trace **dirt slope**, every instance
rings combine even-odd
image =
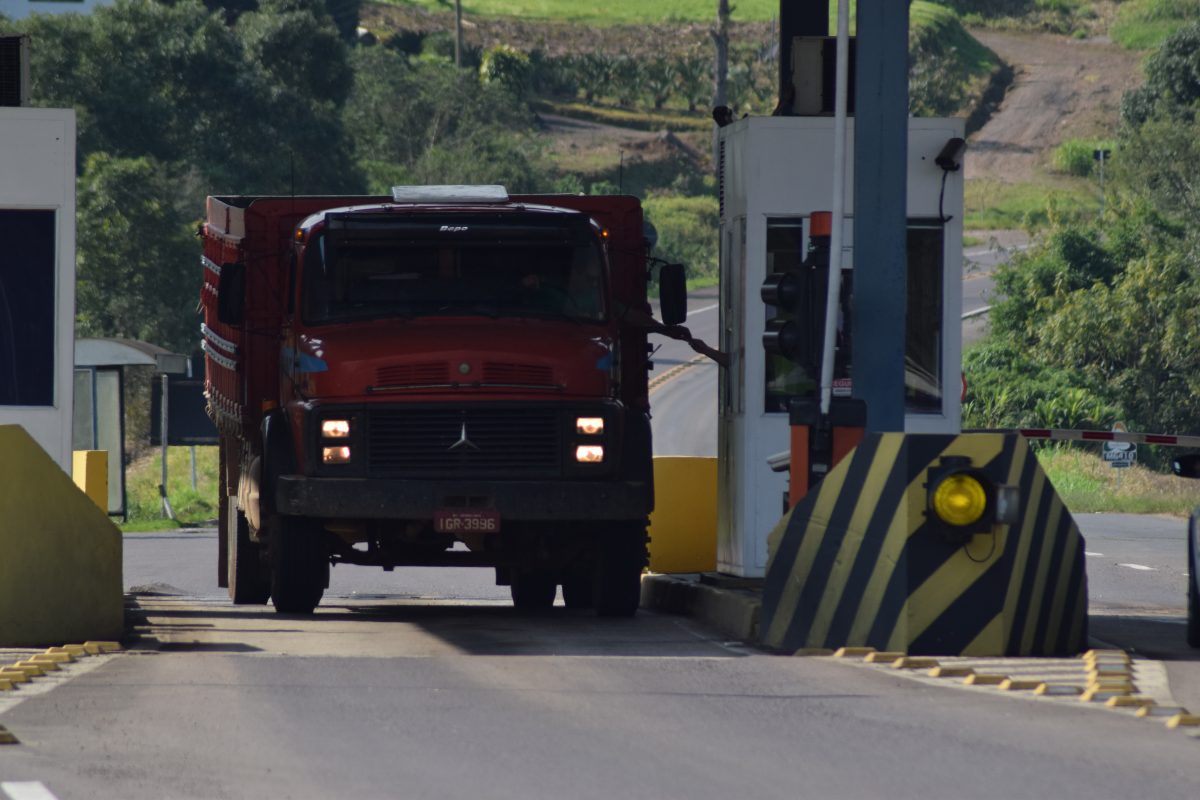
[[[972,34],[1014,68],[1015,79],[999,108],[984,127],[971,137],[969,154],[965,166],[966,179],[986,178],[1015,183],[1030,181],[1047,162],[1053,149],[1065,139],[1114,135],[1118,126],[1121,95],[1141,83],[1140,56],[1105,40],[1075,40],[1055,35],[972,30]]]

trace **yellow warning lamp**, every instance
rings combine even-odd
[[[1016,512],[1014,500],[1006,491],[1002,503],[998,503],[998,487],[983,471],[973,467],[970,458],[956,456],[942,458],[938,465],[930,469],[927,485],[927,502],[926,515],[931,528],[952,543],[963,543],[974,534],[990,532],[997,523],[1008,522],[1012,512]],[[998,517],[997,510],[1001,504],[1007,509],[1003,521]]]

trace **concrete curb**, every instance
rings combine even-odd
[[[641,606],[648,609],[693,617],[711,626],[731,638],[751,643],[757,642],[761,600],[755,592],[720,588],[699,583],[693,576],[683,577],[659,574],[651,574],[643,577],[641,588]]]

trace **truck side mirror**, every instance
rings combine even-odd
[[[687,318],[687,302],[685,273],[683,264],[665,264],[660,267],[659,279],[660,316],[663,323],[669,326],[682,324]]]
[[[232,325],[239,325],[243,322],[245,297],[245,265],[241,263],[226,263],[221,266],[218,284],[218,302],[217,315],[220,322]]]
[[[1172,471],[1177,475],[1183,477],[1196,478],[1200,478],[1200,454],[1191,454],[1178,457],[1172,462]]]

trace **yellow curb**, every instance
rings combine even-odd
[[[938,678],[945,678],[966,677],[974,674],[974,670],[969,667],[956,667],[938,666],[929,670],[928,676]]]
[[[1163,706],[1153,705],[1148,705],[1138,708],[1135,713],[1136,717],[1172,717],[1187,713],[1185,708],[1179,707]]]
[[[1099,694],[1107,693],[1112,694],[1122,694],[1126,695],[1133,694],[1136,690],[1132,684],[1127,682],[1123,683],[1106,682],[1097,684],[1089,684],[1085,687],[1085,691],[1090,691]]]
[[[1007,678],[998,685],[999,689],[1005,691],[1020,691],[1035,690],[1044,682],[1036,680],[1027,680]]]
[[[94,654],[120,652],[123,648],[118,642],[110,641],[86,641],[83,646],[89,653]]]
[[[5,728],[0,727],[0,745],[9,744],[19,744],[19,740]]]
[[[1105,703],[1107,706],[1115,708],[1120,707],[1142,707],[1154,704],[1153,699],[1145,696],[1127,695],[1110,697]]]
[[[1121,667],[1110,668],[1106,667],[1097,669],[1089,669],[1086,674],[1090,679],[1094,679],[1108,677],[1128,677],[1132,674],[1129,666],[1119,666]]]
[[[1092,649],[1085,652],[1081,657],[1085,659],[1101,657],[1118,657],[1129,658],[1127,651],[1116,649]]]
[[[1067,695],[1074,696],[1080,695],[1083,690],[1079,687],[1070,685],[1066,685],[1042,683],[1034,689],[1034,694],[1048,696],[1063,696]]]
[[[53,652],[50,650],[45,651],[47,652],[34,657],[41,659],[50,660],[59,663],[69,663],[75,660],[73,656],[68,653],[62,652]]]
[[[978,673],[967,676],[963,681],[965,685],[998,685],[1007,680],[1009,676],[992,674],[981,674]]]
[[[24,683],[29,681],[30,677],[24,671],[9,667],[0,668],[0,678],[8,680],[14,683]]]
[[[896,651],[878,651],[867,654],[863,660],[867,663],[874,663],[893,662],[901,658],[905,657],[905,653]]]
[[[1168,728],[1189,727],[1200,726],[1200,715],[1182,713],[1174,716],[1166,720],[1166,725]]]
[[[793,657],[822,656],[829,656],[834,655],[834,650],[827,648],[801,648],[793,653]]]
[[[902,657],[893,661],[892,668],[897,669],[929,669],[937,667],[940,664],[936,658],[926,657]]]
[[[18,662],[8,669],[24,672],[30,678],[43,676],[45,672],[40,665],[32,664],[25,662]]]
[[[861,657],[875,652],[874,647],[844,647],[838,649],[833,653],[834,657]]]
[[[59,647],[49,648],[47,652],[52,653],[63,652],[75,657],[86,657],[90,655],[83,645],[75,644],[70,644]]]
[[[33,656],[23,663],[33,664],[48,672],[61,670],[58,663],[43,656]]]

